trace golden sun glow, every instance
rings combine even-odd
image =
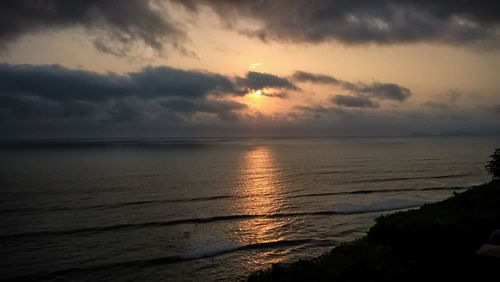
[[[259,89],[254,89],[248,92],[248,94],[243,96],[233,98],[235,101],[246,104],[248,106],[245,110],[246,113],[250,114],[258,112],[262,114],[271,114],[290,110],[291,106],[284,99],[276,98],[280,93],[275,91],[277,89],[269,88],[263,88]]]

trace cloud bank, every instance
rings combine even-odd
[[[256,90],[266,88],[281,88],[291,90],[298,90],[300,89],[291,82],[291,81],[286,78],[281,77],[274,75],[266,73],[262,73],[250,71],[246,75],[245,77],[236,77],[237,84],[245,89],[249,90]]]
[[[98,50],[121,56],[126,55],[135,44],[140,43],[160,52],[166,43],[186,54],[190,52],[183,47],[186,36],[185,31],[180,23],[174,22],[164,9],[154,8],[154,1],[140,0],[113,1],[79,0],[72,1],[60,0],[17,0],[15,1],[0,1],[0,47],[6,48],[6,45],[24,35],[45,32],[55,31],[67,28],[84,28],[93,38],[94,45]]]
[[[70,28],[81,28],[87,32],[97,50],[119,56],[125,56],[138,45],[147,46],[161,53],[167,46],[176,49],[186,56],[197,56],[184,45],[189,39],[188,26],[171,15],[178,13],[181,8],[195,13],[202,13],[202,7],[207,7],[216,13],[225,26],[245,35],[265,41],[276,41],[288,43],[311,44],[334,41],[349,45],[359,45],[370,44],[387,45],[426,42],[442,43],[459,47],[466,46],[482,49],[498,49],[500,41],[500,3],[495,0],[474,1],[470,0],[457,1],[401,0],[372,1],[368,0],[259,0],[136,0],[118,1],[76,0],[72,1],[60,0],[18,0],[14,1],[0,1],[0,48],[7,50],[8,44],[26,35],[40,33],[48,33]],[[257,23],[251,27],[247,24],[249,21]]]
[[[309,1],[291,0],[265,0],[261,1],[241,0],[187,0],[178,2],[195,12],[202,6],[208,6],[230,27],[246,35],[259,38],[264,41],[277,41],[299,43],[317,43],[333,40],[350,45],[368,44],[372,43],[381,45],[422,42],[436,42],[458,46],[468,45],[483,48],[497,48],[500,37],[500,2],[493,0],[476,1],[470,0],[461,1],[393,0],[382,1],[360,0],[313,0]],[[241,19],[253,20],[260,24],[255,29],[240,24]]]
[[[270,88],[260,94],[270,103],[289,97],[288,90],[297,95],[302,90],[295,84],[299,80],[270,74],[250,72],[242,76],[232,77],[210,72],[195,70],[183,70],[165,66],[144,68],[140,71],[123,74],[108,73],[104,74],[67,68],[57,65],[22,65],[0,64],[0,134],[3,138],[58,137],[147,137],[214,136],[327,136],[407,135],[412,132],[436,132],[456,130],[469,130],[498,131],[498,105],[465,110],[452,107],[434,110],[416,112],[407,110],[386,110],[379,106],[379,102],[387,99],[398,102],[406,100],[410,91],[399,85],[388,83],[376,83],[368,84],[347,82],[339,79],[334,80],[325,75],[304,74],[302,82],[331,83],[350,93],[332,96],[329,101],[322,104],[301,104],[286,112],[264,114],[246,104],[238,102],[237,98],[247,94],[249,89]],[[443,96],[443,100],[453,104],[460,95],[451,93]]]
[[[379,105],[366,96],[354,96],[340,95],[336,95],[331,98],[331,101],[335,104],[339,106],[351,107],[356,108],[377,108]]]
[[[188,121],[192,115],[207,113],[214,114],[223,120],[234,120],[238,118],[234,111],[245,109],[246,105],[228,99],[237,91],[231,79],[221,75],[207,72],[182,70],[168,67],[147,67],[138,72],[119,75],[111,73],[102,74],[86,71],[69,69],[56,65],[18,65],[0,64],[0,116],[2,125],[35,126],[40,123],[49,124],[65,124],[69,126],[74,123],[91,127],[100,122],[116,123],[129,122],[163,121],[169,123],[180,123]]]
[[[307,82],[319,84],[327,84],[339,87],[351,93],[351,96],[343,95],[336,95],[332,97],[331,101],[335,104],[339,106],[366,108],[376,108],[380,105],[372,99],[383,100],[390,100],[400,102],[407,100],[411,96],[411,92],[409,89],[394,83],[384,83],[376,82],[369,84],[359,82],[355,83],[341,80],[329,75],[309,73],[302,71],[296,71],[292,76],[293,81],[302,82],[302,83]]]
[[[270,74],[251,72],[242,77],[230,77],[211,72],[194,70],[183,70],[165,66],[155,67],[146,67],[139,71],[120,75],[113,73],[101,74],[89,71],[70,69],[57,65],[22,65],[0,64],[0,127],[7,131],[31,131],[44,128],[48,132],[55,131],[66,132],[71,128],[86,130],[92,135],[96,129],[104,127],[119,127],[125,124],[130,128],[136,129],[154,127],[156,135],[162,133],[158,128],[173,127],[178,129],[205,122],[218,123],[235,122],[244,116],[239,112],[249,107],[231,98],[245,95],[254,89],[271,88],[275,91],[262,91],[263,96],[283,99],[288,98],[288,94],[283,92],[275,92],[280,89],[299,90],[294,84],[285,78]]]

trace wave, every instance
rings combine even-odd
[[[239,243],[232,241],[223,240],[217,239],[209,239],[202,242],[197,242],[197,244],[187,249],[180,257],[184,259],[194,259],[213,256],[223,253],[233,251],[238,249],[243,246]]]
[[[430,179],[439,179],[450,178],[463,177],[472,176],[472,174],[468,173],[470,174],[452,174],[446,175],[428,176],[408,177],[387,178],[374,179],[360,180],[355,180],[348,183],[366,183],[381,182],[400,181],[409,180]]]
[[[336,204],[333,211],[340,213],[347,214],[356,214],[373,212],[377,212],[399,210],[419,207],[429,202],[423,201],[414,201],[405,199],[401,199],[393,198],[395,199],[390,199],[365,205],[358,205],[350,203]]]
[[[357,171],[355,170],[330,170],[326,171],[319,171],[311,173],[311,174],[324,175],[335,174],[339,174],[352,173]]]
[[[274,248],[299,246],[311,242],[311,239],[298,239],[296,240],[282,240],[256,243],[244,245],[233,243],[226,245],[223,244],[215,247],[207,246],[202,246],[200,250],[194,254],[188,254],[173,256],[168,256],[144,260],[136,260],[84,267],[69,268],[47,273],[40,273],[22,276],[13,277],[7,278],[12,281],[35,280],[41,280],[53,278],[63,275],[79,274],[87,272],[108,271],[114,271],[126,268],[144,268],[157,265],[177,263],[205,258],[210,258],[234,252],[249,250],[256,250]]]
[[[258,217],[263,217],[260,215],[256,215],[245,214],[241,215],[236,215],[220,216],[204,218],[194,218],[166,221],[150,222],[133,224],[123,224],[99,227],[91,227],[78,229],[55,231],[43,231],[23,233],[12,234],[0,236],[0,239],[14,239],[26,237],[52,236],[67,235],[86,233],[91,233],[113,231],[121,230],[136,229],[167,226],[172,225],[187,224],[206,223],[215,221],[238,220],[248,219]]]
[[[24,208],[4,209],[0,210],[0,214],[4,213],[35,212],[45,212],[60,211],[83,210],[108,209],[131,206],[153,204],[171,203],[188,202],[209,201],[229,198],[233,198],[235,196],[225,195],[219,195],[215,196],[204,197],[194,198],[186,198],[167,200],[155,200],[137,201],[131,202],[117,203],[98,205],[75,207],[59,207],[37,208]]]
[[[432,187],[430,188],[422,188],[418,190],[421,191],[426,191],[443,190],[463,190],[471,188],[472,187]]]
[[[195,249],[189,252],[179,256],[179,258],[185,260],[202,258],[211,257],[231,252],[246,250],[253,250],[293,246],[300,245],[313,241],[309,239],[302,239],[300,240],[285,240],[271,241],[251,244],[245,245],[241,245],[231,242],[210,244],[199,246]]]
[[[346,215],[386,211],[405,209],[423,205],[425,203],[403,204],[399,204],[385,205],[382,201],[381,205],[362,207],[353,205],[349,208],[339,209],[338,206],[331,210],[306,212],[286,213],[264,214],[252,214],[226,215],[202,218],[192,218],[167,221],[162,221],[139,223],[122,224],[116,225],[97,227],[90,227],[78,229],[53,231],[40,231],[23,233],[9,234],[0,236],[1,240],[15,240],[23,238],[68,235],[91,233],[111,232],[113,231],[132,230],[186,224],[203,224],[222,221],[226,221],[247,220],[257,218],[281,218],[307,216],[338,215]],[[345,204],[346,207],[351,204]],[[353,207],[361,207],[359,208],[352,208]]]
[[[123,207],[153,204],[193,202],[211,201],[225,199],[240,199],[252,197],[253,196],[222,195],[211,196],[194,198],[186,198],[163,200],[151,200],[117,203],[97,205],[76,207],[59,207],[37,208],[22,208],[0,209],[0,214],[17,213],[55,212],[60,211],[87,210],[92,210],[101,209],[103,210]],[[285,195],[282,197],[291,198],[316,197],[326,196],[345,195],[366,194],[396,192],[421,191],[446,190],[463,190],[471,187],[457,187],[442,187],[420,188],[406,188],[384,189],[361,190],[334,192],[313,193],[293,195]],[[268,196],[272,194],[265,194],[261,196]],[[446,176],[440,176],[441,178]]]
[[[289,197],[291,198],[314,197],[328,196],[335,195],[347,195],[364,194],[381,193],[396,192],[419,191],[447,190],[463,190],[471,187],[433,187],[431,188],[407,188],[385,189],[361,190],[350,191],[332,192],[316,193],[302,194],[291,196]]]
[[[253,196],[222,195],[211,196],[194,198],[185,198],[166,200],[151,200],[117,203],[97,205],[77,207],[59,207],[37,208],[23,208],[1,209],[0,214],[19,213],[55,212],[60,211],[89,210],[103,210],[131,206],[170,203],[193,202],[211,201],[225,199],[240,199],[252,197]],[[384,189],[361,190],[334,192],[313,193],[293,195],[285,195],[282,197],[289,198],[319,197],[324,196],[347,195],[381,193],[398,192],[421,191],[448,190],[463,190],[471,187],[457,187],[442,187],[420,188],[406,188]],[[265,194],[261,196],[268,196],[271,194]],[[448,176],[437,176],[442,178]]]

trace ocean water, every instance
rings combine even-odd
[[[340,244],[363,236],[379,215],[415,207],[444,199],[469,186],[489,181],[483,166],[494,148],[500,146],[500,139],[496,138],[368,138],[306,139],[239,138],[234,139],[87,140],[2,143],[0,147],[0,269],[2,279],[67,280],[146,280],[189,281],[244,280],[251,272],[269,267],[272,263],[293,261],[322,254]]]

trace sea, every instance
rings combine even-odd
[[[230,138],[34,140],[0,142],[0,271],[2,280],[70,281],[242,281],[253,272],[265,269],[276,263],[288,263],[325,254],[340,244],[363,237],[380,215],[411,209],[445,199],[470,187],[487,182],[489,178],[484,167],[493,149],[500,146],[500,138],[470,137],[429,137],[395,138]]]

